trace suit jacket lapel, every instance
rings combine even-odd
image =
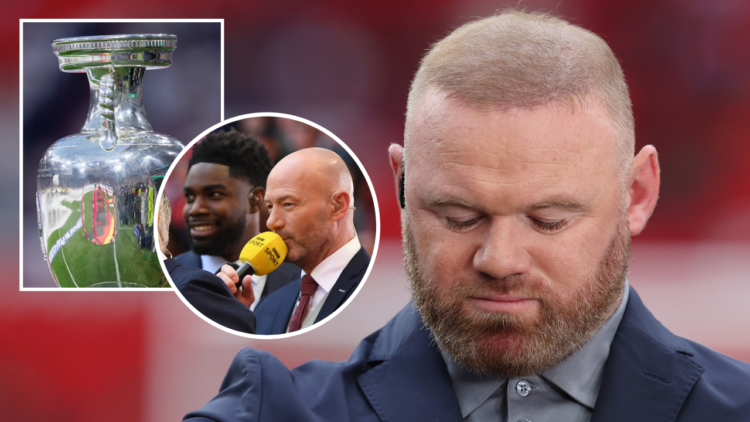
[[[370,258],[365,249],[361,247],[344,269],[328,295],[314,323],[316,323],[331,315],[351,294],[361,280],[370,262]]]
[[[390,329],[378,338],[370,355],[369,362],[377,364],[374,368],[359,376],[357,380],[365,395],[380,419],[388,422],[435,421],[446,422],[463,420],[455,392],[444,362],[437,348],[432,342],[427,329],[422,327],[421,317],[408,305],[389,325]]]
[[[661,325],[645,307],[636,293],[631,289],[625,314],[610,348],[610,354],[604,370],[603,380],[591,420],[593,422],[657,421],[662,422],[674,421],[678,414],[686,398],[705,369],[691,359],[692,353],[690,346],[686,342],[672,334]]]
[[[289,284],[297,286],[296,287],[285,289],[284,294],[277,308],[273,324],[273,329],[272,333],[277,334],[281,334],[286,333],[287,327],[295,306],[300,290],[300,279]]]
[[[301,270],[294,264],[283,262],[278,268],[267,275],[266,282],[261,296],[265,296],[276,291],[295,280],[300,279],[301,275]]]

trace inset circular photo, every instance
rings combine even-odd
[[[232,118],[208,129],[189,144],[170,167],[157,200],[157,243],[164,271],[180,297],[196,314],[223,330],[244,336],[283,337],[305,332],[332,318],[354,298],[368,275],[377,252],[379,233],[378,204],[372,184],[360,161],[344,143],[328,130],[303,118],[279,113],[255,113]]]

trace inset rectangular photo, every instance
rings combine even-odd
[[[170,288],[156,254],[154,217],[155,201],[165,173],[187,143],[207,127],[223,120],[223,20],[129,20],[125,21],[21,20],[21,122],[20,153],[21,183],[20,290],[57,290],[71,288],[135,289]]]

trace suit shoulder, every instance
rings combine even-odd
[[[189,282],[212,282],[215,276],[207,271],[193,267],[177,264],[169,271],[169,275],[177,287],[181,289],[183,287]]]
[[[202,408],[186,415],[184,420],[240,421],[281,420],[309,421],[314,420],[347,420],[351,411],[357,413],[370,407],[362,397],[352,396],[350,391],[356,391],[356,374],[348,370],[345,362],[324,362],[317,359],[292,370],[287,369],[278,359],[268,352],[247,348],[241,350],[234,359],[221,386],[219,394]]]
[[[200,255],[195,254],[192,250],[188,251],[174,257],[174,259],[182,265],[201,269],[202,267]]]
[[[681,414],[695,416],[706,420],[716,418],[723,420],[740,420],[750,414],[750,385],[750,364],[738,360],[722,354],[690,340],[683,340],[691,346],[693,355],[688,357],[705,370],[690,393]]]
[[[695,342],[689,340],[685,340],[693,348],[693,354],[692,359],[697,363],[703,367],[705,371],[702,378],[707,378],[719,381],[724,381],[724,384],[733,389],[738,389],[744,391],[744,393],[750,400],[750,395],[747,395],[747,391],[750,391],[750,363],[744,362],[730,357],[715,351]]]
[[[247,348],[240,351],[233,361],[222,384],[219,394],[202,408],[187,415],[185,420],[237,421],[280,420],[308,421],[339,420],[375,421],[379,418],[359,385],[360,377],[391,356],[415,330],[420,333],[421,319],[411,310],[411,304],[407,306],[385,326],[361,341],[349,359],[344,362],[329,362],[313,360],[291,370],[269,352]]]
[[[264,378],[267,377],[284,379],[289,372],[278,359],[266,352],[247,348],[241,350],[234,358],[220,387],[219,394],[201,408],[186,415],[183,420],[209,421],[259,421],[262,404]],[[282,388],[288,388],[288,382],[280,382],[272,379]]]
[[[731,371],[737,376],[742,376],[747,378],[746,382],[750,382],[750,363],[744,362],[722,354],[690,340],[685,339],[692,347],[695,352],[694,359],[699,363],[708,369]]]

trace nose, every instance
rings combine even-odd
[[[282,214],[282,212],[278,210],[278,207],[272,207],[269,211],[269,216],[266,225],[268,229],[275,232],[275,231],[279,230],[284,227],[285,223]]]
[[[189,216],[194,216],[205,215],[209,213],[210,211],[206,205],[206,201],[202,199],[201,195],[197,195],[191,204],[186,202],[185,207]]]
[[[531,257],[526,249],[524,236],[524,227],[512,216],[494,218],[490,223],[488,231],[481,237],[482,244],[474,255],[473,264],[475,269],[495,279],[500,279],[515,274],[522,274],[528,272],[531,266]]]

